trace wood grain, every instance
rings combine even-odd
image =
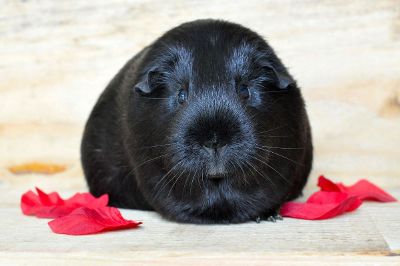
[[[51,233],[44,220],[21,216],[18,206],[20,194],[37,185],[46,191],[58,190],[64,197],[86,189],[79,160],[79,146],[83,125],[97,97],[116,72],[133,55],[168,29],[186,21],[202,18],[221,18],[243,24],[262,34],[274,48],[302,87],[313,129],[315,152],[315,163],[305,195],[315,190],[315,181],[320,173],[349,184],[364,176],[400,197],[400,0],[319,1],[315,0],[297,1],[290,0],[204,1],[119,0],[115,1],[17,1],[5,0],[1,2],[0,19],[0,227],[0,264],[96,264],[143,264],[258,265],[317,264],[400,265],[400,204],[366,204],[356,212],[330,220],[313,222],[288,219],[275,224],[268,223],[221,226],[182,225],[164,221],[156,213],[123,210],[124,216],[145,222],[141,229],[80,237],[63,236]],[[66,165],[66,171],[52,176],[38,175],[13,176],[6,167],[30,161],[40,161]]]

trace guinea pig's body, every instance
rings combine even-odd
[[[238,223],[260,218],[265,219],[273,215],[285,201],[296,198],[302,192],[312,165],[312,147],[310,127],[300,91],[295,82],[269,45],[255,33],[239,25],[215,20],[201,20],[184,24],[168,32],[129,61],[112,80],[100,97],[90,116],[85,129],[81,148],[83,169],[91,192],[96,196],[107,193],[113,206],[157,211],[166,218],[180,222],[203,223]]]

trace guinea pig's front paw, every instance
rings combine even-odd
[[[267,218],[266,220],[270,222],[276,222],[278,220],[283,220],[283,217],[278,213],[276,213],[272,215]]]
[[[274,222],[274,223],[278,220],[283,220],[283,217],[279,214],[280,210],[278,208],[278,210],[273,213],[274,214],[268,215],[263,216],[265,217],[258,216],[255,218],[255,222],[258,223],[259,223],[263,220],[265,220],[269,222]]]

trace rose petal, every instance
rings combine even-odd
[[[103,195],[98,198],[94,197],[92,194],[88,193],[76,193],[75,195],[65,201],[66,205],[76,206],[81,207],[81,206],[85,206],[89,208],[96,208],[100,207],[107,206],[108,202],[108,195],[106,194]]]
[[[356,209],[361,205],[362,201],[360,200],[359,200],[356,196],[357,200],[349,200],[347,199],[352,198],[354,197],[347,193],[339,192],[334,192],[318,191],[320,192],[316,192],[310,196],[306,202],[306,203],[319,204],[331,204],[338,205],[342,204],[345,205],[343,202],[347,201],[346,210],[344,211],[352,211]]]
[[[349,195],[353,196],[357,196],[359,199],[364,200],[376,201],[385,202],[393,202],[397,201],[395,198],[377,186],[364,179],[362,179],[353,185],[347,187],[343,185],[344,189]]]
[[[306,203],[290,202],[285,203],[282,207],[280,213],[282,216],[309,220],[315,220],[328,219],[337,216],[346,212],[352,211],[358,208],[363,202],[356,197],[348,197],[348,195],[344,193],[336,192],[327,192],[321,191],[313,194]]]
[[[51,221],[48,223],[52,231],[59,234],[76,235],[80,235],[91,234],[106,231],[121,229],[134,228],[140,225],[142,223],[131,220],[124,219],[118,209],[113,207],[102,207],[93,209],[82,207],[75,210],[68,215]]]
[[[38,194],[39,199],[42,204],[42,205],[47,206],[62,205],[64,202],[64,200],[60,197],[58,193],[54,192],[47,194],[42,191],[38,188],[36,186],[36,190]]]
[[[325,219],[331,218],[346,212],[352,211],[356,209],[361,205],[363,200],[372,200],[384,202],[396,201],[396,199],[375,185],[366,180],[362,179],[352,186],[346,186],[341,183],[335,183],[321,175],[318,180],[318,186],[320,187],[321,191],[315,193],[310,196],[305,203],[289,202],[284,204],[281,209],[281,215],[288,217],[312,220]]]
[[[100,207],[107,206],[108,202],[108,195],[104,195],[98,198],[96,198],[89,193],[77,193],[69,199],[64,200],[55,192],[47,194],[36,187],[37,194],[31,191],[24,193],[21,198],[21,208],[22,212],[26,215],[34,215],[40,218],[55,218],[67,215],[77,208],[85,206],[89,208],[96,208]]]
[[[38,197],[33,191],[29,190],[29,191],[23,194],[21,198],[21,206],[22,212],[26,215],[34,215],[37,209],[38,208],[36,207],[41,205],[41,203]]]
[[[314,193],[308,198],[306,202],[308,203],[321,204],[337,204],[347,199],[348,197],[348,193],[336,192],[319,191]]]
[[[320,175],[318,181],[318,185],[322,191],[334,191],[341,192],[341,190],[339,186],[330,180],[326,178],[322,175]]]
[[[351,196],[357,197],[361,200],[367,200],[385,202],[392,202],[397,201],[395,198],[377,186],[368,181],[364,179],[359,180],[358,182],[350,186],[346,186],[341,183],[335,183],[328,179],[323,176],[319,176],[318,185],[323,191],[339,191],[348,193]]]

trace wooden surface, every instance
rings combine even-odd
[[[304,264],[323,264],[400,265],[400,203],[385,204],[367,203],[354,213],[325,221],[306,221],[289,219],[276,223],[248,223],[239,225],[215,226],[182,225],[164,221],[156,213],[123,210],[124,216],[145,222],[140,229],[77,237],[52,234],[44,220],[23,216],[19,209],[19,196],[36,185],[46,191],[55,190],[66,196],[86,189],[79,161],[79,145],[83,125],[96,99],[107,83],[124,63],[134,54],[166,30],[182,22],[200,18],[223,18],[243,24],[255,30],[267,38],[302,87],[313,129],[315,150],[315,163],[305,195],[315,190],[315,179],[322,173],[336,180],[351,183],[365,176],[400,199],[400,0],[360,1],[288,1],[188,1],[11,1],[2,0],[0,14],[0,194],[0,264],[83,264],[127,264],[254,265],[299,263]],[[67,165],[67,171],[54,175],[13,175],[7,170],[7,166],[30,161],[52,162]]]

